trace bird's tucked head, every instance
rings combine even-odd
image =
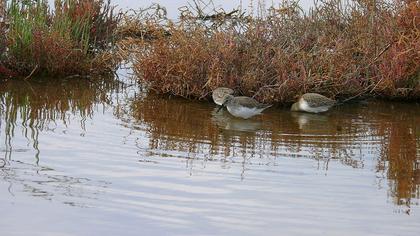
[[[223,102],[221,106],[217,111],[218,113],[224,106],[225,108],[226,104],[230,102],[230,101],[235,97],[229,94],[226,94],[223,99]]]
[[[299,103],[297,102],[295,103],[291,106],[291,111],[299,111]]]
[[[223,106],[224,106],[231,101],[231,100],[235,97],[229,94],[228,94],[224,96],[223,101]]]

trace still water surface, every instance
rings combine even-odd
[[[420,104],[373,101],[339,107],[324,115],[292,113],[286,109],[272,108],[263,115],[250,120],[235,119],[225,112],[216,113],[213,103],[191,101],[175,98],[165,98],[145,93],[129,80],[121,82],[73,80],[60,82],[11,82],[0,85],[0,183],[1,235],[337,235],[420,235]]]

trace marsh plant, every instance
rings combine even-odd
[[[7,47],[4,63],[11,70],[20,75],[72,76],[99,73],[106,73],[113,69],[114,65],[107,54],[113,42],[113,33],[118,23],[119,15],[114,13],[114,8],[110,5],[110,1],[96,0],[56,0],[52,10],[46,0],[25,1],[21,0],[10,0],[7,10],[7,20],[8,24],[5,43]]]
[[[121,31],[132,35],[131,39],[122,41],[121,48],[133,53],[135,73],[153,90],[161,93],[199,99],[208,98],[211,91],[220,86],[234,88],[240,95],[253,96],[263,103],[288,103],[293,101],[298,93],[317,92],[333,98],[348,98],[364,96],[380,96],[392,98],[419,99],[420,92],[420,1],[350,0],[319,0],[308,10],[303,10],[297,1],[284,1],[279,5],[268,7],[261,3],[248,13],[239,8],[230,12],[214,8],[202,1],[196,1],[181,10],[179,19],[175,21],[166,18],[165,11],[158,7],[139,12],[126,19]]]
[[[5,68],[3,68],[2,63],[4,58],[3,57],[6,50],[5,36],[6,32],[6,18],[5,20],[6,13],[6,1],[4,0],[0,0],[0,74],[4,74],[5,72]]]

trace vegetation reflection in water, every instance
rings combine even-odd
[[[6,139],[6,147],[11,148],[10,142],[14,135],[14,131],[17,119],[21,119],[25,137],[33,141],[33,147],[38,150],[37,141],[38,133],[48,128],[49,123],[61,121],[65,124],[68,122],[69,115],[76,115],[81,117],[81,128],[84,129],[84,121],[88,118],[92,118],[94,109],[99,104],[112,104],[107,95],[112,91],[119,89],[118,82],[102,80],[96,81],[81,79],[83,80],[70,80],[65,82],[61,82],[52,80],[31,83],[24,81],[9,82],[4,84],[0,88],[0,100],[2,108],[0,111],[0,115],[4,119]]]
[[[124,125],[135,132],[145,131],[148,143],[138,140],[137,147],[146,151],[151,161],[159,161],[155,158],[186,158],[187,163],[212,161],[221,163],[221,168],[227,168],[231,165],[242,164],[242,178],[246,179],[246,170],[255,165],[276,165],[277,158],[310,158],[319,162],[319,166],[327,171],[330,160],[335,160],[354,168],[363,168],[367,158],[373,158],[376,162],[376,173],[389,181],[389,194],[396,205],[407,205],[418,204],[412,199],[419,199],[420,175],[420,108],[418,104],[410,104],[374,101],[364,104],[356,104],[340,107],[328,113],[319,115],[289,112],[285,109],[271,109],[265,114],[249,120],[236,119],[225,112],[216,113],[216,107],[211,103],[202,103],[180,99],[161,98],[151,94],[130,101],[129,105],[114,104],[115,99],[110,98],[122,90],[121,84],[102,81],[75,80],[63,82],[39,82],[35,83],[22,81],[3,84],[0,92],[1,114],[1,131],[5,137],[4,144],[5,162],[12,161],[12,153],[22,151],[13,147],[13,138],[19,133],[15,127],[22,127],[22,135],[28,139],[36,151],[35,164],[41,158],[42,148],[38,145],[39,133],[48,131],[50,124],[57,122],[68,123],[70,115],[80,117],[80,128],[84,129],[86,119],[94,119],[95,111],[100,111],[100,106],[113,106],[114,115],[122,120]],[[55,176],[56,181],[71,184],[88,184],[86,180]]]
[[[85,131],[85,123],[87,119],[92,119],[96,110],[100,112],[106,106],[114,103],[110,97],[115,92],[122,90],[122,84],[113,80],[103,79],[99,80],[81,79],[71,79],[67,81],[48,80],[34,81],[12,81],[1,84],[0,89],[0,137],[4,137],[0,151],[5,154],[0,160],[4,165],[0,174],[3,179],[10,184],[9,192],[13,195],[10,189],[15,182],[24,185],[24,191],[43,198],[50,199],[58,192],[73,197],[84,193],[70,190],[90,185],[90,180],[85,178],[79,178],[63,175],[49,175],[50,167],[39,165],[43,146],[39,146],[39,135],[43,132],[53,131],[59,122],[65,126],[70,123],[72,117],[77,117],[80,123],[80,128]],[[13,159],[13,153],[28,152],[28,149],[21,148],[15,149],[12,141],[19,132],[25,137],[35,152],[35,164],[18,162],[18,167],[7,167]],[[43,188],[43,184],[49,184],[54,189]],[[64,204],[78,205],[70,200]]]
[[[262,164],[268,165],[274,164],[277,158],[286,157],[295,158],[302,157],[316,159],[327,171],[329,160],[336,160],[354,168],[364,168],[364,162],[368,155],[376,159],[376,171],[379,176],[386,176],[389,181],[389,192],[395,203],[399,205],[419,204],[410,202],[412,198],[418,199],[420,191],[420,123],[420,108],[419,104],[383,102],[375,101],[340,107],[326,114],[310,114],[271,109],[268,113],[250,120],[237,119],[224,112],[216,113],[217,108],[210,104],[193,102],[182,99],[169,99],[150,95],[133,103],[132,115],[136,121],[138,130],[145,128],[150,135],[148,147],[151,156],[174,157],[188,158],[192,161],[200,159],[204,161],[221,161],[224,165],[231,163],[243,163],[243,175],[247,165]]]

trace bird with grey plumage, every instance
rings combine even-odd
[[[301,96],[297,102],[292,105],[291,110],[292,111],[300,111],[312,113],[319,113],[328,111],[330,108],[337,104],[336,100],[334,100],[320,94],[314,93],[306,93]]]
[[[223,87],[219,87],[214,90],[213,89],[212,96],[213,100],[217,105],[221,106],[223,104],[223,100],[226,94],[227,95],[233,95],[235,91],[229,88]]]
[[[234,116],[239,118],[248,119],[256,115],[262,114],[261,113],[261,112],[270,107],[271,107],[271,105],[259,103],[259,102],[252,98],[244,96],[235,97],[231,95],[225,95],[222,105],[218,110],[219,111],[224,107],[226,107],[229,113]]]

